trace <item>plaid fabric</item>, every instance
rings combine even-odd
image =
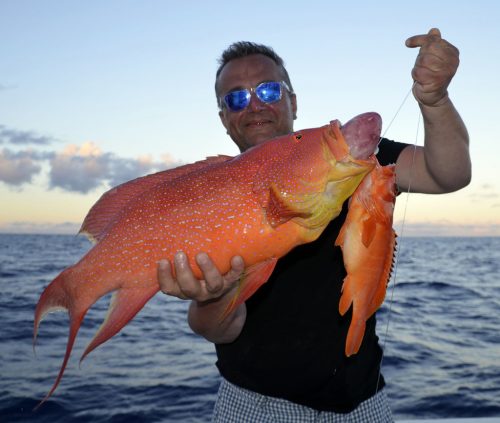
[[[345,414],[330,412],[321,412],[283,399],[265,396],[239,387],[223,379],[220,387],[217,401],[215,405],[213,423],[313,423],[343,423],[347,422],[356,423],[390,423],[394,422],[390,408],[384,390],[379,391],[376,395],[361,404],[351,413]]]

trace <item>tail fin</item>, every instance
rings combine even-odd
[[[53,393],[56,389],[63,375],[74,344],[75,339],[83,319],[87,311],[91,304],[86,307],[82,308],[80,303],[78,308],[71,292],[67,287],[67,282],[70,276],[71,268],[65,270],[50,283],[43,292],[37,305],[35,313],[34,326],[33,348],[35,349],[35,345],[38,333],[38,328],[41,321],[49,312],[67,310],[70,318],[70,327],[66,351],[62,365],[54,384],[49,392],[35,408],[36,409],[42,405]]]
[[[348,331],[345,347],[345,353],[346,357],[350,357],[352,355],[357,354],[360,348],[365,332],[366,326],[366,322],[364,316],[358,318],[353,313],[353,317],[350,325]]]
[[[42,294],[36,308],[35,314],[33,347],[35,347],[39,324],[43,317],[50,311],[67,310],[70,318],[70,327],[66,351],[61,368],[54,384],[49,392],[36,408],[40,407],[55,391],[63,375],[82,321],[89,308],[106,292],[102,292],[98,295],[94,296],[76,295],[70,284],[72,268],[68,268],[49,284]],[[121,288],[115,291],[109,307],[107,316],[93,339],[87,347],[81,358],[80,362],[95,348],[109,339],[122,329],[142,308],[147,301],[158,292],[159,288],[158,284],[153,284],[149,287]]]

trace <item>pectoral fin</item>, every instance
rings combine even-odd
[[[236,293],[224,312],[223,313],[220,320],[222,321],[238,307],[254,294],[258,289],[261,286],[269,279],[277,263],[277,258],[272,258],[254,265],[247,268],[240,279],[238,288]]]
[[[362,241],[363,245],[367,248],[369,248],[376,234],[377,227],[377,223],[375,219],[373,217],[369,217],[363,222]]]
[[[306,207],[300,207],[300,204],[294,203],[292,199],[287,200],[279,191],[277,187],[273,184],[270,189],[269,194],[269,199],[266,210],[266,215],[269,222],[272,227],[276,227],[284,223],[293,218],[297,217],[308,218],[311,214],[306,209]]]

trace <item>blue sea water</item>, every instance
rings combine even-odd
[[[191,333],[185,320],[187,303],[162,295],[155,296],[127,327],[112,339],[90,354],[79,368],[78,357],[102,321],[109,298],[101,299],[88,313],[78,337],[67,370],[55,394],[36,412],[31,411],[50,389],[59,369],[66,345],[68,320],[66,313],[52,313],[41,323],[35,358],[32,347],[33,313],[41,291],[62,269],[78,260],[91,246],[85,238],[60,235],[0,235],[0,422],[204,422],[209,421],[219,381],[212,345]],[[400,242],[395,276],[389,287],[385,304],[379,312],[378,333],[384,348],[383,372],[387,382],[387,391],[395,418],[469,417],[500,416],[500,238],[402,238]]]

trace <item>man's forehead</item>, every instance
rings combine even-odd
[[[260,54],[256,54],[232,60],[224,66],[219,76],[219,84],[221,88],[231,89],[234,86],[252,85],[267,80],[272,80],[281,79],[281,72],[279,67],[273,60],[266,56]]]

